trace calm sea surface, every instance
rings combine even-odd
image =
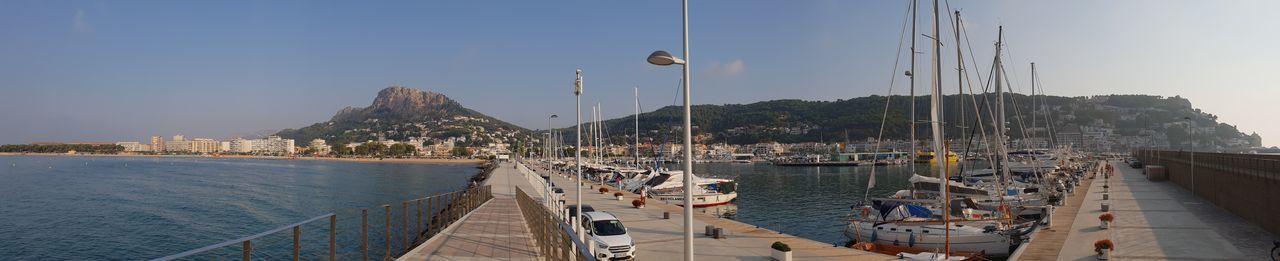
[[[359,226],[358,208],[370,208],[371,220],[381,220],[381,205],[464,188],[468,178],[479,171],[472,165],[429,165],[238,159],[96,157],[0,157],[0,260],[134,260],[155,258],[253,234],[331,212],[338,212],[340,237],[348,238]],[[255,246],[292,245],[287,232],[255,242]],[[327,236],[327,221],[303,227],[304,235]],[[327,239],[317,238],[303,248],[319,252],[327,248]],[[239,252],[223,250],[215,257],[238,256]],[[339,245],[356,246],[344,240]]]
[[[863,199],[873,167],[876,173],[876,185],[870,192],[870,197],[885,197],[910,186],[911,165],[838,167],[784,167],[761,163],[752,164],[734,163],[706,163],[694,165],[694,173],[706,173],[712,176],[737,178],[739,197],[733,206],[702,209],[707,212],[724,211],[728,208],[737,208],[735,220],[781,232],[832,244],[842,244],[847,241],[842,232],[852,205]],[[936,171],[924,164],[916,165],[916,171],[922,175],[936,176]],[[952,165],[952,172],[958,171],[957,165]]]

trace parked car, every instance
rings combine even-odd
[[[565,200],[565,193],[563,189],[558,187],[553,187],[552,192],[553,190],[554,198],[562,202]]]
[[[583,217],[583,228],[587,235],[588,239],[587,243],[594,245],[593,255],[600,260],[631,260],[635,258],[636,249],[634,242],[628,233],[627,229],[617,217],[609,213],[603,212],[584,212]]]
[[[568,211],[568,216],[576,216],[577,210],[577,205],[566,205],[565,207]],[[582,205],[582,210],[584,214],[587,213],[591,212],[595,212],[594,208],[590,205]]]
[[[1133,168],[1138,169],[1142,168],[1144,164],[1140,161],[1135,159],[1131,161],[1130,160],[1129,166]]]

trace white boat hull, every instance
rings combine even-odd
[[[855,221],[846,226],[844,233],[846,237],[859,242],[872,242],[878,244],[894,245],[928,249],[943,249],[949,240],[952,251],[965,252],[982,252],[988,256],[1009,256],[1011,245],[1008,236],[993,232],[982,232],[981,228],[959,229],[953,229],[948,241],[946,233],[942,228],[942,224],[930,224],[924,225],[887,223],[876,225],[872,222],[859,222]]]
[[[737,197],[737,193],[735,192],[724,194],[719,193],[709,194],[697,194],[693,195],[693,207],[707,207],[728,204]],[[662,194],[660,195],[653,195],[653,198],[683,206],[683,202],[684,198],[683,194]]]

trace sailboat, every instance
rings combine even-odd
[[[1009,217],[997,211],[998,216],[973,218],[964,214],[966,206],[952,204],[950,192],[951,184],[947,178],[948,160],[935,160],[937,171],[938,189],[941,196],[937,202],[921,202],[874,200],[860,207],[854,207],[854,214],[843,232],[847,237],[870,248],[890,249],[915,255],[926,252],[942,250],[940,255],[925,255],[931,260],[963,260],[969,258],[963,252],[994,256],[1008,256],[1013,245],[1013,235],[1019,232],[1018,228],[1006,223]],[[933,62],[934,72],[930,98],[932,139],[934,151],[947,151],[942,120],[943,112],[941,86],[941,65],[939,60],[940,42],[938,30],[938,1],[934,0]],[[939,211],[934,211],[923,204],[936,203],[942,206]],[[915,17],[916,1],[912,1],[912,17]],[[874,176],[868,182],[869,190],[874,184]]]

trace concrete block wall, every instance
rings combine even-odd
[[[1280,235],[1280,155],[1238,154],[1195,152],[1179,151],[1161,151],[1142,150],[1133,152],[1135,156],[1147,165],[1164,165],[1171,181],[1214,204],[1258,225],[1274,234]]]

